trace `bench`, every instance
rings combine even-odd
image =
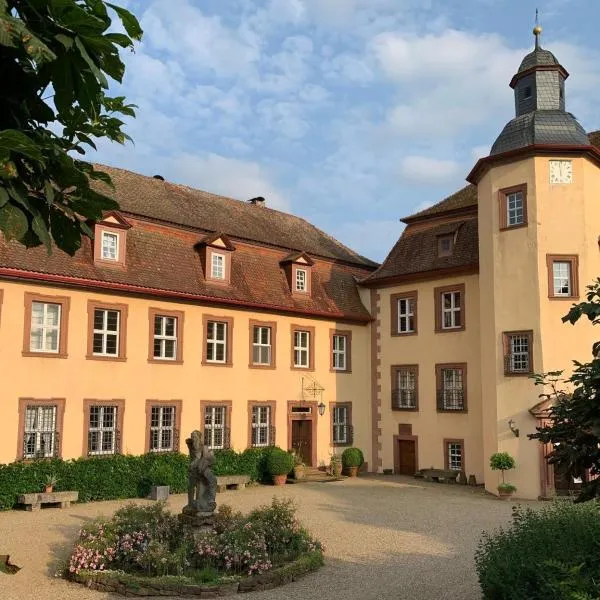
[[[420,469],[415,475],[415,477],[420,477],[427,481],[435,481],[441,483],[455,483],[456,479],[460,472],[456,470],[440,469],[428,468],[430,469]]]
[[[60,508],[69,508],[71,503],[78,500],[78,491],[62,491],[64,492],[34,493],[19,495],[18,500],[19,503],[25,505],[26,510],[31,511],[35,511],[40,510],[41,506],[45,504],[60,504]]]
[[[232,489],[237,490],[244,489],[246,485],[250,483],[250,477],[247,475],[231,475],[227,476],[217,476],[217,491],[222,492],[228,489]]]

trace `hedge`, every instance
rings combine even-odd
[[[151,473],[159,469],[169,473],[169,485],[173,494],[187,492],[187,476],[189,457],[181,453],[150,453],[141,456],[123,455],[83,458],[73,460],[49,459],[27,462],[16,462],[0,466],[0,510],[8,510],[14,507],[20,494],[41,492],[47,476],[53,473],[57,478],[56,491],[78,490],[80,502],[146,497],[149,493],[151,485]],[[248,475],[254,481],[266,481],[271,480],[266,473],[266,457],[271,448],[261,449],[252,448],[239,453],[233,450],[216,451],[213,470],[216,475]]]

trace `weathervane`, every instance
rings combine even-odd
[[[537,8],[536,7],[535,25],[533,29],[533,33],[535,37],[535,48],[536,50],[540,48],[539,39],[542,32],[542,28],[539,24],[539,12]]]

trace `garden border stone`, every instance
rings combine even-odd
[[[319,550],[304,555],[294,561],[261,574],[244,578],[238,581],[215,584],[188,584],[177,581],[178,577],[144,577],[118,572],[82,571],[78,574],[68,573],[68,579],[86,586],[90,589],[127,596],[137,597],[176,596],[210,598],[215,598],[229,596],[239,593],[272,589],[295,581],[306,575],[319,569],[323,564],[323,554]]]

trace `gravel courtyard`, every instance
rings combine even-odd
[[[244,511],[269,502],[273,496],[294,498],[301,521],[326,545],[326,564],[320,571],[290,585],[275,590],[245,595],[247,599],[323,600],[428,599],[479,600],[480,596],[473,564],[473,553],[482,530],[493,528],[510,520],[512,504],[496,500],[473,488],[422,483],[409,478],[381,476],[331,483],[313,483],[277,488],[262,486],[219,494],[216,501]],[[17,511],[0,513],[0,554],[10,554],[11,561],[23,569],[15,575],[0,574],[0,599],[5,600],[92,599],[121,598],[96,592],[54,577],[56,560],[66,556],[80,526],[86,521],[100,515],[110,515],[125,501],[74,505],[69,509],[44,509],[36,513]],[[170,506],[173,511],[180,511],[185,501],[183,494],[171,497]]]

